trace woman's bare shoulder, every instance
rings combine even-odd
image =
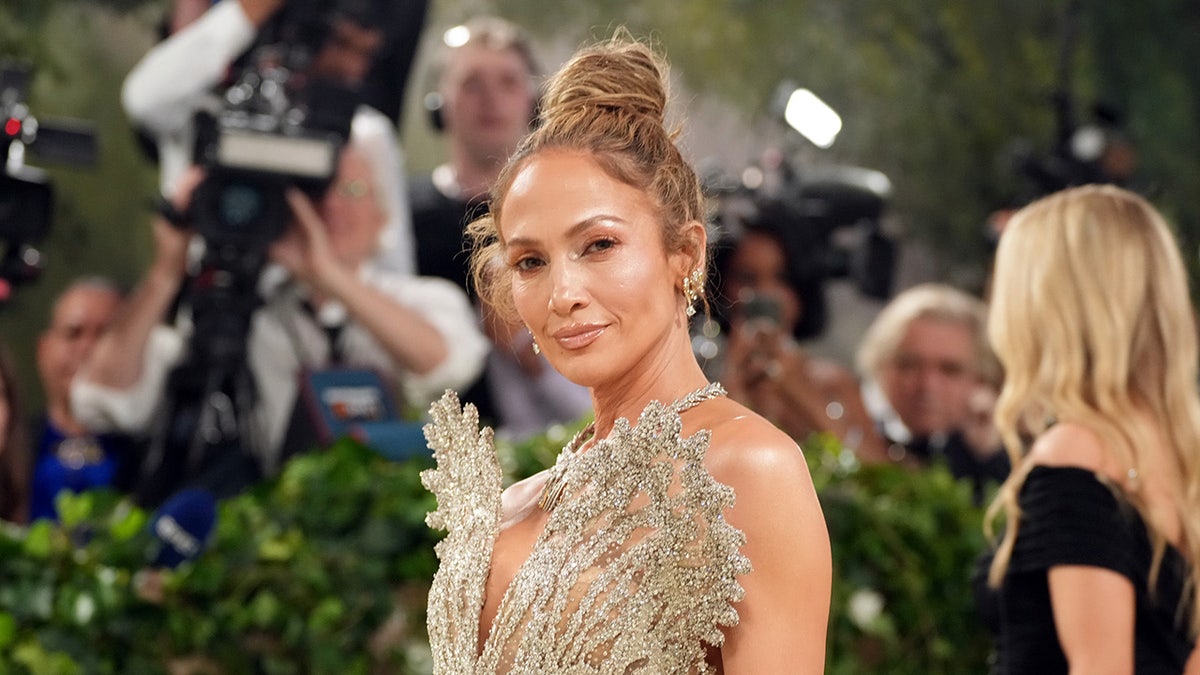
[[[1030,451],[1029,460],[1032,464],[1059,467],[1075,467],[1103,473],[1110,462],[1103,442],[1098,432],[1084,425],[1071,422],[1061,422],[1050,427],[1036,439]]]
[[[802,451],[796,441],[765,419],[739,403],[726,399],[714,404],[707,412],[708,422],[707,426],[712,435],[706,462],[710,472],[717,480],[735,487],[739,484],[775,484],[779,481],[801,480],[805,483],[810,483],[807,465]]]

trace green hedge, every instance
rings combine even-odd
[[[424,628],[425,590],[437,563],[432,550],[435,538],[422,521],[433,503],[418,481],[425,462],[392,463],[356,443],[342,442],[326,451],[293,459],[278,479],[250,493],[222,502],[212,545],[197,561],[163,573],[144,570],[148,547],[147,514],[106,492],[61,498],[62,526],[4,527],[0,535],[0,674],[147,673],[425,673],[430,667]],[[832,536],[835,573],[827,671],[832,675],[856,673],[924,674],[983,672],[988,645],[975,617],[967,582],[972,561],[983,545],[979,511],[971,504],[969,490],[940,468],[914,473],[894,467],[860,467],[834,443],[818,437],[805,446]],[[549,463],[572,429],[556,429],[546,436],[500,450],[506,473],[516,479]]]
[[[424,590],[435,569],[434,538],[422,520],[434,502],[418,481],[423,462],[392,463],[355,444],[345,441],[325,452],[306,455],[290,462],[279,479],[253,492],[222,502],[211,547],[193,563],[162,574],[143,570],[151,540],[146,533],[147,514],[104,492],[61,498],[62,528],[41,522],[26,531],[9,527],[0,534],[0,674],[139,673],[183,672],[239,674],[417,672],[428,669],[427,647],[424,654]]]
[[[826,672],[830,675],[885,673],[892,675],[954,675],[985,672],[991,642],[977,615],[969,579],[976,559],[986,545],[982,532],[982,510],[973,504],[970,484],[956,480],[943,465],[915,471],[894,465],[860,466],[851,453],[844,451],[830,438],[815,438],[805,448],[831,538],[834,569]]]

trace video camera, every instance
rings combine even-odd
[[[896,258],[895,243],[883,230],[881,219],[891,193],[891,183],[884,173],[866,168],[836,165],[799,168],[785,159],[780,158],[766,167],[751,167],[744,171],[740,182],[725,181],[723,186],[716,189],[738,222],[728,228],[759,228],[773,232],[785,246],[791,266],[791,282],[800,294],[805,307],[796,333],[799,338],[814,337],[824,331],[827,315],[824,287],[828,279],[850,278],[860,293],[868,297],[886,300],[891,293]]]
[[[283,234],[292,218],[284,192],[293,185],[318,200],[333,179],[359,100],[357,92],[345,85],[311,77],[309,65],[328,37],[330,22],[340,0],[311,0],[288,3],[260,32],[254,45],[235,66],[233,82],[196,115],[195,164],[206,168],[206,176],[193,194],[187,218],[205,243],[203,258],[188,290],[195,322],[194,348],[201,363],[242,361],[251,313],[261,303],[257,287],[270,244]]]
[[[315,78],[310,65],[330,37],[333,18],[349,0],[290,0],[260,31],[253,46],[233,66],[229,83],[196,113],[194,163],[205,169],[205,177],[193,192],[186,219],[203,241],[203,257],[192,271],[178,307],[189,309],[192,328],[187,355],[168,375],[165,411],[152,433],[138,493],[140,502],[153,504],[194,476],[229,470],[241,480],[257,471],[256,457],[263,439],[250,414],[258,399],[258,387],[249,368],[247,346],[253,314],[264,302],[258,288],[270,245],[282,235],[293,218],[284,195],[289,186],[299,188],[318,200],[332,181],[360,99],[356,91],[344,85]]]
[[[191,214],[198,231],[211,249],[261,250],[282,234],[290,217],[283,191],[293,185],[317,197],[329,186],[337,167],[338,155],[346,141],[359,98],[355,90],[340,84],[310,77],[307,68],[327,36],[329,16],[336,9],[330,0],[289,3],[260,33],[255,45],[239,65],[237,79],[221,93],[217,107],[198,112],[195,163],[207,168],[207,177],[194,194]]]
[[[6,244],[0,263],[1,302],[14,285],[33,281],[39,276],[42,265],[41,253],[33,246],[45,237],[51,226],[54,198],[52,182],[44,171],[24,164],[26,151],[44,159],[80,165],[94,163],[96,158],[95,135],[84,123],[72,121],[41,122],[31,114],[26,101],[32,69],[26,64],[0,63],[0,156],[4,163],[0,178],[0,242]]]

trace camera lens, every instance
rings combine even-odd
[[[253,226],[256,221],[260,220],[264,212],[265,200],[258,186],[242,182],[230,182],[224,186],[217,198],[217,214],[222,224],[231,230],[238,231],[243,231]]]

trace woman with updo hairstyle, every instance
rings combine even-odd
[[[620,31],[612,40],[580,50],[549,82],[539,125],[511,158],[492,191],[489,216],[473,223],[474,271],[481,296],[528,328],[536,346],[556,370],[591,391],[596,420],[566,445],[552,468],[504,488],[490,429],[479,430],[476,412],[449,393],[433,407],[426,432],[438,466],[422,476],[439,503],[427,522],[449,533],[437,548],[440,564],[429,597],[428,628],[437,673],[823,673],[831,571],[828,535],[804,457],[794,440],[727,396],[719,383],[707,381],[690,347],[688,316],[705,309],[706,233],[700,183],[665,125],[667,70],[653,49]]]
[[[999,240],[987,332],[1006,375],[994,415],[1014,467],[993,505],[991,516],[1003,513],[1006,527],[995,552],[981,561],[978,587],[984,613],[997,635],[996,675],[1101,673],[1174,674],[1200,672],[1200,660],[1193,656],[1200,612],[1195,596],[1200,572],[1200,397],[1197,392],[1197,334],[1184,263],[1167,223],[1145,199],[1115,186],[1086,186],[1062,191],[1026,206],[1013,217]]]

